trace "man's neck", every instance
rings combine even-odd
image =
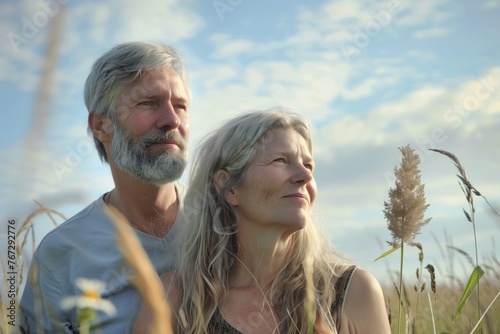
[[[160,186],[145,183],[130,176],[126,176],[122,175],[118,176],[114,174],[115,184],[115,188],[105,198],[107,204],[112,205],[119,209],[128,220],[130,224],[133,228],[147,234],[162,238],[169,232],[173,225],[177,216],[179,208],[179,201],[174,183],[170,183]]]

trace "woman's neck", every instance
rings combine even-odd
[[[249,229],[240,229],[239,227],[237,234],[238,251],[236,255],[235,263],[231,269],[229,280],[229,287],[233,288],[257,286],[262,289],[266,289],[272,281],[282,266],[285,258],[291,246],[291,237],[293,233],[282,231],[278,231],[267,228],[263,231],[256,233],[251,233],[256,231],[249,231]]]

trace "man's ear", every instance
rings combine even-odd
[[[224,169],[220,169],[214,174],[213,179],[213,183],[216,191],[220,194],[222,190],[225,186],[227,182],[230,178],[230,174]],[[238,200],[236,195],[234,191],[232,189],[226,194],[224,194],[225,199],[230,205],[235,206],[238,204]]]
[[[96,138],[103,143],[111,141],[112,130],[113,128],[111,120],[107,116],[103,115],[98,115],[94,113],[89,113],[88,117],[88,121],[89,127]]]

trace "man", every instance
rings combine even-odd
[[[101,159],[109,164],[115,185],[114,189],[102,196],[82,211],[49,233],[38,246],[31,264],[29,277],[22,297],[19,315],[21,330],[27,333],[71,333],[80,331],[75,308],[67,309],[62,301],[67,297],[82,294],[81,287],[77,283],[82,278],[101,281],[106,285],[100,296],[115,305],[116,313],[99,312],[97,318],[91,324],[91,331],[98,330],[102,333],[125,333],[129,331],[141,302],[138,293],[131,285],[131,272],[117,246],[114,225],[101,209],[106,205],[112,205],[122,212],[134,229],[159,274],[171,269],[176,261],[171,245],[175,234],[174,224],[179,225],[178,215],[183,188],[176,182],[182,174],[186,165],[186,149],[189,132],[189,114],[190,92],[182,59],[172,47],[154,43],[134,42],[119,45],[110,50],[95,62],[85,84],[84,99],[89,112],[88,125]]]

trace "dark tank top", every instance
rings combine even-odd
[[[349,267],[337,281],[335,285],[336,297],[332,305],[331,309],[332,317],[335,322],[335,326],[338,333],[340,330],[342,309],[352,276],[357,266],[353,266]],[[209,324],[209,333],[226,334],[242,334],[242,333],[230,325],[223,317],[219,310],[217,309],[211,320]]]

